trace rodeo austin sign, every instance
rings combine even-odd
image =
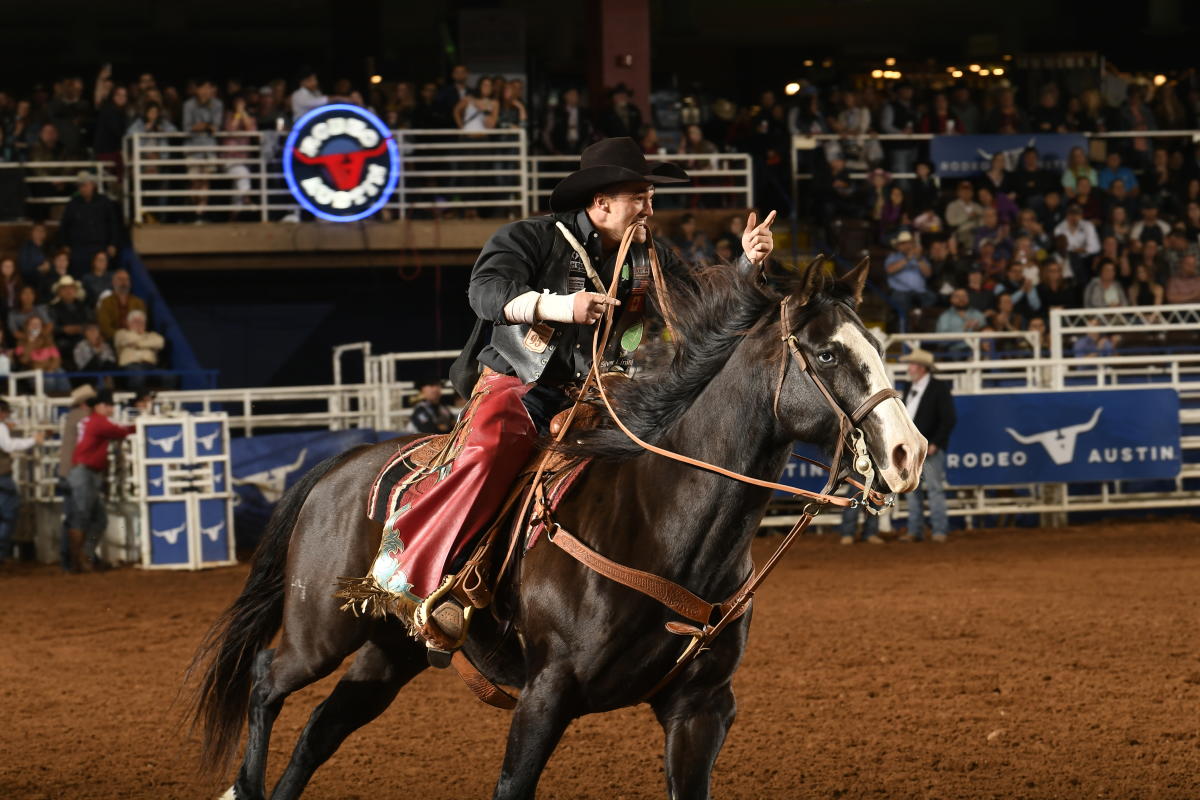
[[[1020,167],[1021,153],[1030,146],[1038,151],[1040,169],[1061,173],[1065,167],[1070,150],[1075,147],[1087,148],[1087,140],[1080,134],[1006,134],[1002,135],[959,135],[933,136],[930,145],[930,155],[936,174],[942,178],[973,177],[988,169],[996,154],[1004,154],[1006,169],[1011,171]]]
[[[378,117],[363,108],[347,104],[330,104],[313,109],[298,120],[287,138],[283,154],[283,170],[291,193],[304,208],[322,219],[338,222],[356,221],[375,214],[390,199],[400,175],[399,151],[392,133]]]
[[[955,397],[957,421],[947,453],[948,483],[958,486],[997,485],[1028,483],[1174,478],[1180,471],[1182,454],[1178,395],[1171,389],[1148,389],[966,395]],[[820,490],[828,475],[818,468],[794,459],[786,466],[780,482],[814,491]],[[796,452],[827,462],[828,455],[802,445]]]
[[[1172,478],[1179,473],[1182,459],[1178,393],[1170,389],[1146,389],[968,395],[955,398],[958,423],[951,437],[947,455],[948,482],[953,485],[986,485],[1034,482],[1064,482]]]

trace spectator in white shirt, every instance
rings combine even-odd
[[[42,442],[44,437],[43,432],[37,432],[31,437],[15,437],[11,435],[9,419],[12,409],[6,401],[0,400],[0,566],[4,565],[12,555],[12,534],[15,526],[20,500],[16,485],[12,475],[13,470],[12,453],[28,450]]]
[[[1072,274],[1086,274],[1083,265],[1085,259],[1099,252],[1101,248],[1099,238],[1094,225],[1083,218],[1082,208],[1078,204],[1072,203],[1067,208],[1066,218],[1054,228],[1055,237],[1065,236]]]
[[[1170,226],[1159,218],[1159,210],[1154,200],[1147,196],[1143,201],[1141,211],[1141,219],[1133,224],[1130,230],[1130,240],[1137,244],[1143,243],[1148,240],[1152,239],[1163,245],[1171,231]]]
[[[298,88],[292,93],[290,102],[293,122],[297,121],[310,110],[329,103],[331,98],[320,93],[317,74],[312,70],[301,70]]]

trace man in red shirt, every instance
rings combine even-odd
[[[84,555],[94,570],[103,570],[106,566],[95,551],[107,525],[103,486],[108,467],[108,447],[110,442],[122,439],[134,432],[134,427],[114,424],[109,420],[115,409],[111,391],[103,390],[87,401],[93,412],[80,421],[77,439],[72,459],[73,466],[68,476],[68,483],[71,489],[72,505],[68,522],[72,572],[84,569]]]

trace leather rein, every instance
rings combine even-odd
[[[719,603],[708,602],[671,580],[612,561],[591,549],[553,519],[549,503],[539,503],[547,539],[589,569],[653,599],[693,624],[670,621],[665,626],[669,633],[692,637],[672,668],[641,700],[648,700],[671,681],[704,650],[719,633],[749,610],[754,594],[793,543],[823,508],[831,506],[855,508],[861,506],[871,513],[880,513],[871,504],[891,506],[894,496],[884,497],[870,489],[875,470],[859,425],[881,402],[901,396],[894,388],[879,390],[847,416],[809,363],[790,328],[790,295],[780,302],[780,339],[784,344],[773,404],[774,415],[779,418],[779,399],[790,364],[809,375],[840,424],[832,467],[797,454],[793,455],[830,473],[821,492],[813,492],[745,475],[650,444],[641,439],[624,424],[610,400],[601,377],[600,357],[614,325],[614,306],[606,308],[603,325],[597,324],[592,338],[592,368],[556,440],[562,442],[578,409],[585,403],[589,387],[594,387],[615,425],[638,446],[657,455],[743,483],[782,492],[808,500],[799,518],[761,569],[754,569],[733,595]],[[659,301],[668,329],[677,330],[672,312],[665,296],[666,288],[652,241],[648,246],[652,278],[658,287]],[[607,296],[615,298],[620,272],[640,222],[632,224],[622,238]],[[540,492],[543,459],[516,524],[501,574],[507,566],[531,499]],[[862,483],[837,475],[845,444],[854,452],[853,469],[865,478]],[[855,497],[841,497],[831,494],[845,481],[861,490]]]

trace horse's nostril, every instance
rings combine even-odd
[[[893,450],[891,455],[892,467],[899,471],[907,470],[909,462],[909,452],[908,447],[904,444],[897,444]]]

